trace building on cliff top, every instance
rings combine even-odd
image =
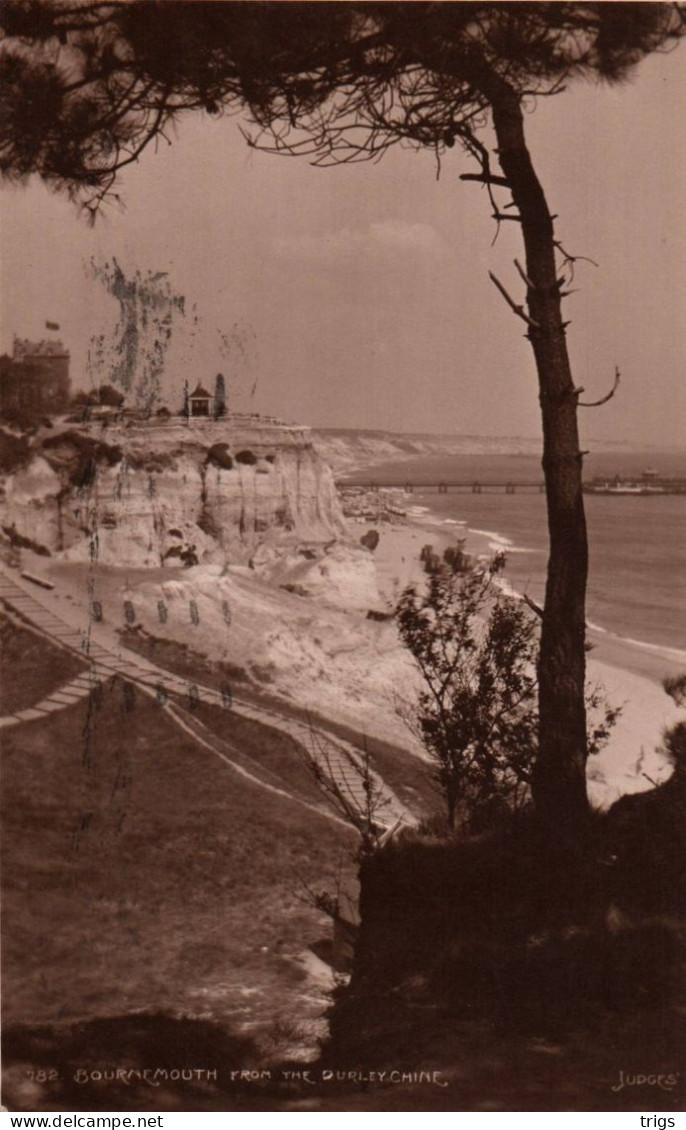
[[[188,395],[188,402],[190,415],[194,417],[206,417],[210,415],[210,406],[214,398],[199,382],[195,390]]]
[[[70,378],[69,373],[70,355],[60,340],[45,340],[34,342],[14,336],[12,357],[6,354],[0,357],[0,415],[55,413],[64,410],[68,404],[70,393]]]
[[[199,382],[193,392],[188,393],[187,386],[184,395],[184,407],[182,413],[185,417],[206,418],[211,417],[215,419],[226,416],[227,412],[227,404],[226,383],[223,374],[219,373],[216,378],[214,394],[210,394]]]

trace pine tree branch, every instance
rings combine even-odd
[[[577,402],[580,407],[595,407],[600,406],[608,402],[615,394],[619,386],[620,380],[620,370],[616,365],[615,370],[615,379],[612,387],[608,394],[596,401],[590,402],[586,402],[579,400]],[[577,394],[583,390],[581,389],[576,390]]]
[[[525,311],[523,306],[518,304],[514,301],[498,278],[490,271],[488,273],[491,280],[500,292],[512,310],[524,321],[531,327],[539,330],[540,324],[529,316]]]

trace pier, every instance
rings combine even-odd
[[[480,480],[445,480],[437,481],[413,480],[403,481],[383,479],[357,479],[336,480],[337,489],[355,489],[374,492],[382,490],[397,490],[411,495],[415,491],[435,491],[439,494],[456,493],[503,493],[513,495],[517,493],[544,493],[546,484],[541,480],[514,480],[502,481]],[[669,494],[686,494],[686,479],[627,480],[623,479],[603,480],[596,479],[583,484],[584,493],[625,496],[657,496]]]

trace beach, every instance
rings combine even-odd
[[[662,688],[662,680],[683,673],[686,667],[677,649],[634,643],[597,628],[590,627],[588,633],[587,679],[591,687],[602,686],[608,702],[614,706],[621,705],[622,712],[605,748],[588,762],[588,788],[592,802],[605,807],[622,794],[644,790],[667,777],[671,771],[659,749],[664,730],[674,725],[684,715]],[[408,584],[420,585],[425,574],[419,554],[425,545],[431,545],[437,554],[463,540],[467,551],[475,557],[490,557],[497,547],[507,551],[507,540],[493,531],[476,532],[455,520],[442,520],[424,506],[405,502],[406,516],[394,515],[392,521],[375,522],[367,518],[348,518],[350,528],[357,540],[371,529],[379,531],[379,542],[373,553],[378,586],[383,599],[388,605],[394,605],[400,593]],[[400,497],[396,492],[387,492],[394,505]]]

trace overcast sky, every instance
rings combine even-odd
[[[248,150],[233,118],[182,120],[170,147],[164,142],[121,178],[124,212],[111,208],[93,230],[66,200],[50,194],[38,183],[2,194],[2,351],[11,349],[12,335],[41,337],[46,319],[60,323],[62,340],[71,348],[73,384],[87,387],[86,352],[92,335],[113,333],[117,304],[85,270],[87,262],[118,259],[125,271],[167,271],[170,285],[198,310],[198,328],[178,317],[164,379],[171,407],[178,408],[184,379],[212,386],[218,370],[226,375],[233,405],[311,424],[468,434],[538,436],[537,391],[532,358],[523,330],[487,278],[489,268],[518,296],[523,296],[512,258],[521,256],[518,225],[504,224],[496,244],[487,198],[480,186],[459,182],[459,173],[475,170],[457,148],[447,156],[438,181],[432,154],[393,150],[378,164],[318,170],[302,159],[285,159]],[[645,60],[631,83],[617,89],[581,84],[538,104],[527,123],[530,147],[556,221],[557,234],[572,253],[597,259],[600,268],[578,264],[575,293],[566,303],[574,377],[592,399],[607,392],[617,363],[623,375],[621,390],[609,405],[583,414],[584,436],[666,446],[686,440],[686,166],[682,144],[686,109],[686,46]],[[222,347],[220,332],[232,339]]]

